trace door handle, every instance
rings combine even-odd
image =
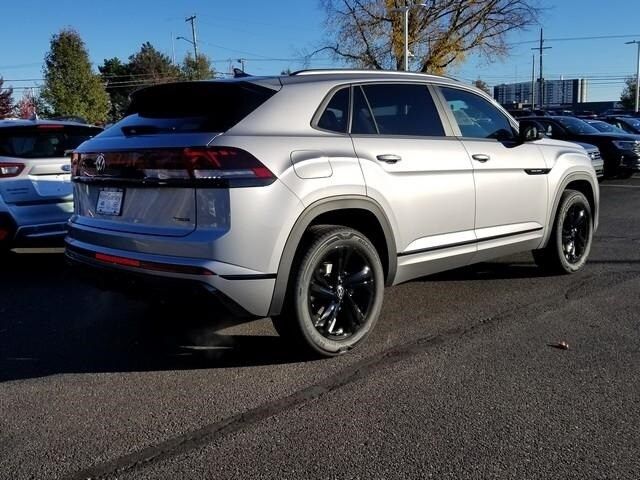
[[[376,157],[379,161],[386,162],[384,163],[394,164],[401,160],[402,158],[401,156],[394,154],[381,154]]]
[[[472,157],[475,160],[481,163],[484,163],[490,160],[490,156],[486,154],[473,154]]]

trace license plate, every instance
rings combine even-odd
[[[96,210],[98,214],[104,215],[117,216],[121,215],[124,194],[124,190],[120,189],[102,189],[99,193]]]

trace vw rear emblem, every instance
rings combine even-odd
[[[104,154],[100,153],[101,154],[98,154],[95,160],[95,167],[97,172],[103,172],[106,168],[106,160]]]

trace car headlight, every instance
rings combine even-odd
[[[613,143],[618,149],[635,151],[640,150],[640,142],[634,141],[613,141]]]

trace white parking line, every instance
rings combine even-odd
[[[600,188],[605,187],[625,188],[629,188],[636,189],[640,188],[640,185],[626,185],[606,184],[600,184]]]

